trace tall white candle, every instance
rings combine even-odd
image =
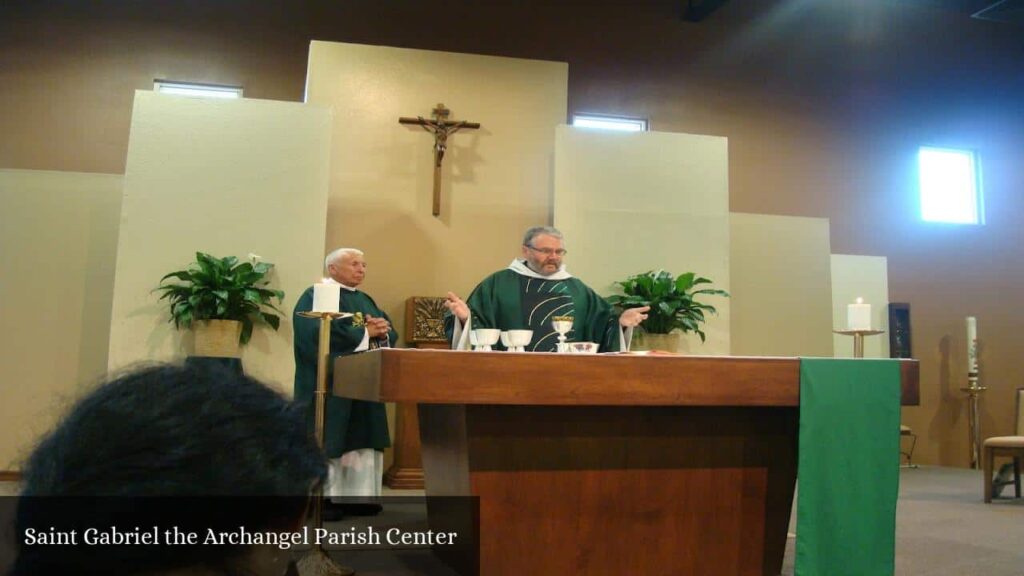
[[[314,284],[313,312],[339,312],[341,285],[328,279],[324,279],[322,282]]]
[[[863,304],[863,299],[858,297],[855,303],[848,305],[848,330],[871,330],[871,304]]]
[[[967,347],[968,369],[969,376],[978,373],[977,354],[977,322],[975,317],[966,317],[967,337]]]

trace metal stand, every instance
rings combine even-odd
[[[330,360],[330,326],[331,320],[353,316],[349,313],[327,312],[299,312],[300,316],[308,318],[320,318],[317,376],[317,388],[315,392],[315,435],[319,448],[324,449],[324,434],[326,414],[327,380],[328,364]],[[303,576],[323,575],[338,576],[348,576],[356,574],[353,569],[340,566],[331,559],[320,543],[316,543],[311,551],[298,562],[298,569]],[[314,501],[313,516],[314,529],[323,528],[323,482],[317,484],[312,495]]]
[[[854,358],[864,358],[864,336],[882,334],[885,330],[834,330],[833,332],[837,334],[852,335],[854,339]]]
[[[901,465],[902,468],[907,468],[914,469],[918,468],[918,465],[913,463],[912,460],[913,453],[916,446],[917,435],[913,433],[913,431],[910,427],[901,425],[900,433],[901,441],[904,436],[911,438],[911,442],[909,450],[905,452],[901,450],[901,456],[907,456],[907,465]]]
[[[981,438],[979,408],[979,397],[988,388],[979,385],[979,378],[976,372],[968,375],[968,387],[961,387],[961,391],[966,392],[968,396],[969,439],[970,445],[970,469],[976,469],[980,468]]]

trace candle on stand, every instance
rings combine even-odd
[[[863,303],[863,299],[858,297],[855,303],[848,305],[848,330],[871,330],[871,305]]]
[[[977,323],[975,317],[966,317],[967,337],[967,348],[968,370],[969,375],[976,375],[978,371],[977,356]]]
[[[328,312],[335,313],[339,312],[341,285],[329,279],[325,279],[321,282],[314,284],[313,312]]]

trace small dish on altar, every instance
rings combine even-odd
[[[570,353],[575,354],[596,354],[599,347],[599,343],[587,342],[568,342],[566,345]]]

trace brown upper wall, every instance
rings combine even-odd
[[[1024,373],[1013,352],[1024,344],[1021,296],[1024,256],[1021,155],[1024,148],[1024,52],[1021,28],[976,20],[924,0],[731,1],[700,25],[680,20],[681,2],[602,2],[559,6],[544,2],[485,4],[455,0],[445,3],[317,0],[305,2],[167,0],[86,2],[6,1],[0,7],[0,167],[118,173],[124,170],[133,90],[150,89],[155,78],[242,85],[249,97],[302,101],[309,41],[316,39],[565,61],[569,63],[569,109],[649,117],[653,129],[727,136],[730,148],[730,207],[732,211],[831,218],[833,252],[888,256],[891,300],[911,302],[914,352],[921,361],[921,406],[904,410],[904,420],[922,437],[917,448],[921,461],[964,466],[967,456],[964,398],[964,316],[978,316],[983,379],[990,388],[982,412],[985,434],[1009,433],[1012,423],[1011,390],[1024,384]],[[915,153],[924,144],[977,148],[983,161],[987,225],[971,227],[926,225],[917,217]],[[425,95],[424,111],[435,102]]]
[[[150,89],[155,78],[244,85],[247,97],[302,101],[309,40],[317,39],[568,61],[571,75],[570,110],[611,111],[650,117],[654,129],[729,135],[742,127],[762,132],[784,125],[788,131],[832,133],[832,125],[871,129],[863,121],[901,119],[901,132],[950,112],[955,122],[988,121],[991,112],[1014,104],[1022,86],[1020,29],[971,19],[957,12],[917,8],[896,0],[830,1],[810,8],[791,1],[730,2],[699,25],[679,20],[681,2],[593,3],[583,6],[482,5],[455,1],[440,9],[416,2],[333,2],[183,1],[36,2],[20,0],[0,6],[0,114],[6,134],[0,146],[0,167],[123,172],[132,90]]]

